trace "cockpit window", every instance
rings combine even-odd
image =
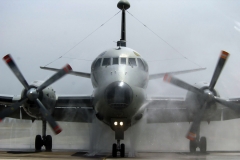
[[[121,64],[126,64],[126,58],[121,58]]]
[[[145,68],[143,62],[140,58],[137,58],[138,63],[138,67],[143,70],[145,70]]]
[[[92,69],[96,69],[100,67],[101,62],[101,58],[99,58],[95,63],[94,68]]]
[[[108,58],[104,58],[103,61],[102,66],[108,66],[112,63],[110,63],[111,61],[110,60],[112,59]]]
[[[129,65],[133,67],[133,66],[137,66],[135,58],[129,58],[128,61]]]
[[[113,58],[113,60],[112,64],[114,65],[118,65],[119,63],[119,58]]]

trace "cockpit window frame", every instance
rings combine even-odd
[[[127,65],[127,57],[120,57],[120,65]],[[125,59],[125,63],[122,63],[122,59]]]

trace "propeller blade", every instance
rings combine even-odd
[[[3,59],[15,75],[22,84],[24,87],[24,88],[28,90],[29,88],[29,86],[27,82],[20,71],[16,64],[12,58],[10,54],[9,54],[5,56],[4,55]]]
[[[55,133],[55,134],[59,134],[62,130],[60,127],[50,114],[39,99],[36,99],[36,101],[40,109],[41,114],[42,113],[44,119],[45,117],[46,121],[48,121],[49,124]]]
[[[164,77],[164,81],[175,85],[181,88],[185,89],[189,91],[191,91],[198,94],[204,94],[203,91],[187,83],[168,74],[165,74]]]
[[[38,92],[43,90],[45,88],[53,83],[62,77],[67,73],[71,71],[72,69],[70,65],[68,63],[66,66],[61,69],[55,74],[47,80],[37,88],[37,90]]]
[[[0,122],[6,117],[10,115],[14,112],[19,108],[20,108],[20,106],[28,99],[26,98],[24,99],[19,102],[14,103],[13,105],[3,110],[0,114]]]
[[[210,83],[209,90],[212,91],[213,91],[213,89],[216,83],[223,68],[228,57],[229,57],[229,53],[225,51],[222,51],[220,55],[219,60],[217,64],[212,78]]]
[[[225,100],[218,97],[214,97],[217,102],[233,110],[237,112],[240,112],[240,105],[236,103]]]
[[[203,105],[198,114],[195,115],[197,116],[195,116],[190,128],[188,134],[187,132],[186,138],[192,141],[194,141],[197,137],[197,133],[199,130],[200,124],[204,114],[205,110],[207,106],[207,100]]]

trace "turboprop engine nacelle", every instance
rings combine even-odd
[[[207,97],[203,97],[203,96],[193,92],[189,91],[188,90],[186,97],[186,101],[185,101],[189,116],[189,120],[192,121],[194,116],[198,113],[201,107],[206,100],[204,99]],[[215,111],[216,111],[217,107],[216,101],[209,99],[207,101],[208,104],[206,110],[204,114],[204,119],[208,120],[209,119],[213,116]],[[209,83],[205,82],[199,82],[194,84],[195,87],[200,89],[204,91],[205,92],[210,93],[209,88]],[[213,88],[213,92],[210,92],[215,96],[219,96],[218,92],[214,89]]]
[[[53,113],[55,106],[57,97],[56,96],[55,92],[51,86],[48,86],[40,92],[39,93],[39,99],[44,105],[51,115]],[[27,114],[33,118],[38,119],[42,119],[42,115],[40,111],[38,106],[35,101],[27,100],[22,106],[24,110]],[[40,86],[43,82],[44,81],[34,81],[30,86],[30,88],[36,88]],[[22,96],[23,98],[24,94],[25,96],[27,91],[24,88],[22,92]]]

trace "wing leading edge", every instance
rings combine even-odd
[[[187,73],[199,71],[207,69],[205,68],[197,68],[199,69],[194,69],[181,71],[167,72],[168,74],[175,75]],[[149,80],[161,78],[163,78],[166,73],[158,73],[156,74],[150,74],[149,76]]]
[[[90,73],[80,72],[75,71],[71,71],[67,74],[69,74],[73,75],[87,78],[91,78],[91,74]],[[53,71],[59,71],[59,69],[47,67],[40,67],[41,69]]]

